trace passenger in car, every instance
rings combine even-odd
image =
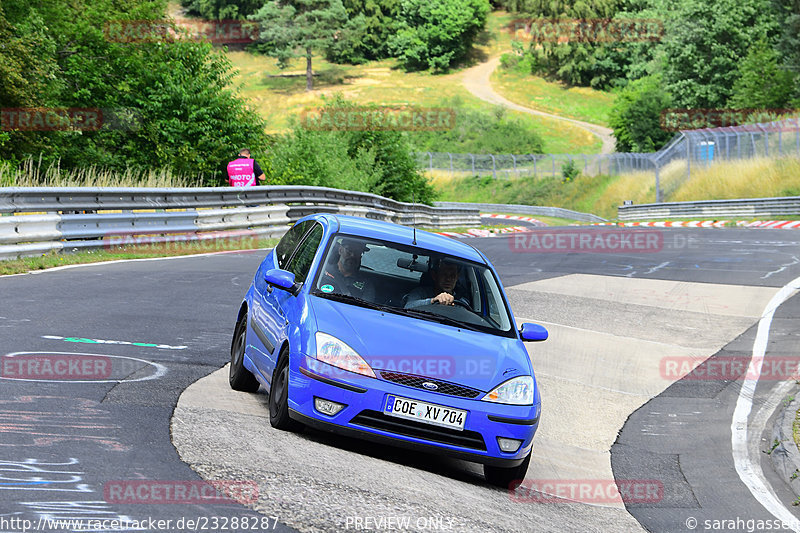
[[[344,238],[339,242],[336,263],[328,264],[319,281],[320,290],[324,292],[331,292],[358,297],[371,302],[375,302],[375,288],[371,281],[363,276],[361,272],[361,261],[363,253],[368,252],[369,248],[360,240]],[[326,287],[331,287],[327,291]]]
[[[459,275],[459,269],[458,265],[444,258],[435,262],[430,271],[430,276],[434,285],[423,285],[412,290],[405,298],[405,308],[413,308],[422,306],[435,304],[448,305],[455,305],[456,301],[455,290]],[[466,301],[459,299],[459,302],[467,305]]]

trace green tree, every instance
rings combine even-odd
[[[324,53],[334,45],[337,34],[348,19],[341,0],[271,0],[249,18],[261,24],[260,41],[266,45],[263,49],[269,55],[278,59],[279,65],[286,66],[291,57],[306,57],[306,90],[311,91],[313,87],[312,52],[316,51]]]
[[[672,134],[661,127],[661,112],[670,106],[670,96],[662,89],[660,77],[653,75],[644,77],[631,83],[621,91],[617,97],[609,114],[609,122],[616,140],[616,150],[620,152],[651,152],[660,148],[671,138]]]
[[[369,60],[381,59],[391,56],[387,44],[393,34],[396,19],[399,13],[400,4],[401,0],[343,0],[343,4],[348,14],[349,20],[327,53],[328,59],[334,62],[341,63],[359,64]]]
[[[10,131],[10,141],[0,146],[0,157],[19,160],[42,154],[45,164],[60,158],[62,167],[71,168],[94,165],[119,169],[130,167],[150,168],[167,167],[186,174],[204,173],[212,184],[212,176],[239,146],[248,145],[257,153],[266,142],[263,119],[245,106],[231,85],[232,69],[230,62],[209,44],[185,40],[132,43],[122,42],[107,23],[122,20],[159,20],[164,18],[165,3],[161,1],[129,0],[75,0],[67,4],[57,0],[42,0],[32,3],[21,0],[4,0],[3,7],[21,42],[27,39],[33,43],[40,70],[31,70],[33,80],[19,105],[76,108],[98,108],[103,110],[103,127],[97,131]],[[18,68],[10,61],[2,61],[0,68]],[[38,42],[39,28],[46,29],[46,38]],[[124,115],[135,117],[132,121],[117,120]]]
[[[399,201],[430,203],[434,198],[433,189],[417,169],[410,147],[408,137],[404,132],[379,130],[355,131],[321,131],[309,129],[296,120],[290,133],[280,136],[272,146],[269,163],[270,181],[276,183],[333,187],[377,193]],[[333,112],[354,107],[352,103],[337,96],[325,103],[323,110]]]
[[[739,77],[733,88],[733,94],[729,101],[730,106],[740,109],[750,108],[763,109],[775,109],[784,108],[789,104],[794,88],[794,75],[778,66],[778,55],[772,47],[768,45],[766,41],[761,40],[750,50],[746,58],[739,66]]]
[[[775,47],[779,53],[781,66],[793,74],[796,80],[800,80],[800,0],[773,0],[773,7],[778,24],[781,30]],[[796,82],[793,93],[793,98],[797,99],[796,105],[800,105],[800,82]]]
[[[751,0],[745,3],[738,0],[677,0],[666,12],[666,34],[663,46],[663,68],[665,89],[674,97],[677,107],[694,108],[722,108],[732,95],[734,84],[737,80],[739,63],[747,56],[747,51],[765,35],[775,35],[776,21],[767,0]]]
[[[181,0],[181,5],[187,9],[187,13],[191,15],[195,15],[213,20],[244,20],[248,16],[256,12],[263,4],[263,0]]]
[[[398,58],[407,70],[419,70],[430,69],[437,72],[447,71],[455,62],[464,58],[478,35],[484,28],[490,8],[488,0],[440,0],[433,2],[429,0],[402,0],[396,31],[388,43],[394,56]]]

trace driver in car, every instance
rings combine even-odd
[[[456,300],[455,295],[455,289],[458,278],[458,267],[455,263],[451,262],[446,259],[441,259],[431,268],[430,273],[434,285],[421,286],[414,289],[408,294],[406,303],[404,307],[408,309],[433,304],[449,305],[450,306],[455,305]],[[465,300],[459,300],[461,303]]]
[[[375,300],[375,289],[372,283],[363,277],[360,270],[362,255],[370,249],[363,242],[355,239],[343,238],[340,243],[338,249],[338,258],[336,263],[326,268],[319,281],[320,289],[324,292],[333,292],[357,297],[371,302]]]

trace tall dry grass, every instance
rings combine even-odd
[[[40,157],[37,161],[29,157],[18,168],[0,165],[0,186],[11,187],[196,187],[203,186],[202,176],[191,177],[174,173],[168,169],[144,170],[127,169],[122,172],[92,166],[78,169],[61,169],[59,162],[44,166]]]
[[[689,201],[711,199],[727,199],[793,196],[800,195],[800,158],[790,157],[778,159],[759,158],[729,162],[722,162],[706,167],[692,167],[690,179],[682,184],[670,197],[670,201]],[[685,164],[683,170],[685,176]]]

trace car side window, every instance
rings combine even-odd
[[[295,280],[298,282],[304,282],[307,276],[323,235],[323,229],[320,224],[316,224],[310,231],[306,237],[299,246],[293,256],[292,256],[286,269],[295,274]]]
[[[303,236],[309,229],[313,221],[306,221],[294,225],[281,239],[275,249],[278,268],[287,269],[287,264],[290,258]]]

